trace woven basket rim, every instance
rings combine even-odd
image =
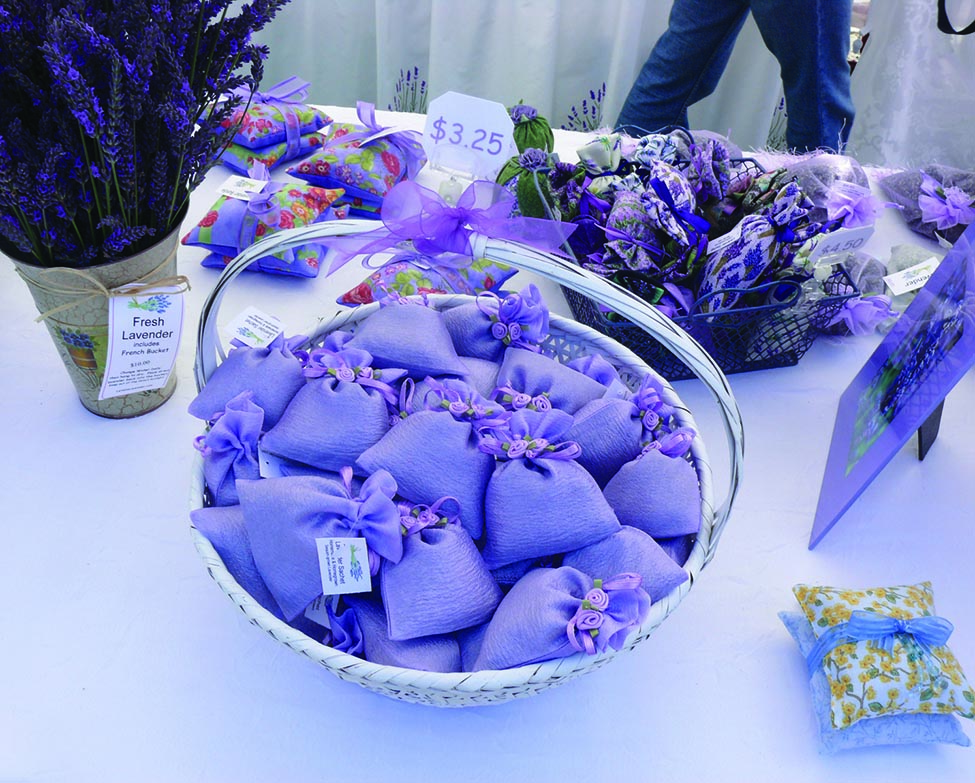
[[[413,702],[443,706],[466,706],[461,697],[481,697],[469,705],[504,701],[521,696],[527,696],[594,669],[645,640],[660,623],[673,612],[691,588],[708,560],[715,515],[711,471],[706,450],[692,415],[669,383],[626,347],[615,340],[579,322],[553,313],[550,317],[550,334],[586,344],[589,352],[596,350],[613,363],[639,376],[649,373],[661,381],[665,400],[675,407],[677,423],[696,432],[691,445],[691,461],[697,475],[701,497],[701,529],[682,568],[689,577],[662,599],[653,602],[646,620],[630,633],[623,648],[590,655],[584,653],[509,669],[468,672],[432,672],[373,663],[324,645],[280,620],[256,601],[235,580],[210,542],[191,523],[191,532],[197,550],[207,566],[210,575],[250,621],[293,650],[308,657],[340,677],[389,696]],[[308,342],[316,342],[328,333],[363,320],[380,306],[375,303],[341,312],[320,325]],[[204,488],[202,455],[195,455],[190,497],[191,511],[203,507]],[[425,296],[438,310],[475,301],[475,297],[455,293]],[[424,691],[429,700],[407,694],[397,695],[395,691],[402,688],[410,692]],[[452,703],[437,704],[436,697],[450,694],[459,698]]]

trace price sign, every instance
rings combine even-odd
[[[863,226],[858,228],[840,229],[820,237],[809,255],[809,261],[813,262],[835,255],[842,255],[860,250],[874,232],[874,226]]]
[[[453,92],[447,92],[430,103],[423,138],[423,145],[428,158],[434,167],[470,173],[476,177],[493,179],[513,153],[513,124],[503,104]]]

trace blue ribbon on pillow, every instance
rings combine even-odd
[[[930,668],[933,655],[931,648],[945,645],[953,630],[953,625],[946,619],[936,616],[928,616],[905,620],[869,611],[857,610],[852,613],[849,621],[835,625],[821,635],[807,657],[807,666],[811,677],[821,665],[823,658],[837,646],[862,641],[873,641],[877,648],[892,655],[895,638],[899,635],[907,637],[914,643]]]

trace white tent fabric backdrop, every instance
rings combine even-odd
[[[975,144],[971,139],[971,123],[975,113],[975,35],[947,35],[937,29],[937,3],[933,0],[900,0],[872,3],[868,21],[869,38],[852,77],[852,94],[857,112],[849,142],[849,152],[862,163],[907,168],[935,162],[967,169],[975,169]],[[956,30],[963,28],[975,18],[975,0],[947,0],[946,9]]]
[[[315,103],[354,106],[357,100],[370,100],[379,108],[393,107],[396,83],[402,73],[417,67],[430,99],[451,89],[510,105],[522,100],[536,107],[555,127],[566,126],[573,106],[580,110],[584,99],[591,108],[591,93],[605,86],[601,116],[604,126],[614,123],[628,91],[657,38],[666,29],[670,0],[486,0],[293,0],[259,39],[271,47],[264,84],[271,85],[293,73],[312,82],[310,98]],[[780,89],[779,68],[750,17],[741,33],[727,69],[715,93],[690,109],[691,126],[726,133],[743,148],[764,147]]]

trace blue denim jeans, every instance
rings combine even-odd
[[[766,45],[779,62],[788,112],[787,143],[791,149],[806,150],[820,148],[839,150],[847,140],[855,114],[850,92],[850,74],[847,60],[852,0],[674,0],[666,32],[661,36],[638,75],[617,120],[617,125],[652,130],[676,124],[687,128],[687,108],[713,92],[727,64],[738,35],[750,10]],[[742,85],[742,94],[747,94],[747,85]]]

